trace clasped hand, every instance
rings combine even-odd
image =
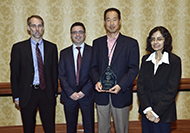
[[[78,92],[74,92],[70,97],[72,100],[76,101],[84,97],[86,95],[84,93],[80,91],[81,92],[76,93]]]
[[[155,117],[152,113],[151,111],[153,110],[151,110],[147,112],[146,117],[149,121],[156,123],[157,123],[161,120],[160,119]]]

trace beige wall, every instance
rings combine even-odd
[[[180,56],[182,60],[182,78],[190,78],[190,54],[189,50],[190,34],[190,0],[1,0],[0,5],[0,82],[9,82],[10,68],[9,70],[10,53],[13,43],[30,38],[27,33],[26,22],[27,17],[33,14],[38,14],[45,20],[45,29],[44,38],[57,44],[58,50],[60,50],[72,44],[70,38],[69,30],[72,23],[79,20],[85,24],[87,31],[86,43],[92,45],[92,40],[105,34],[103,23],[103,13],[106,8],[111,7],[117,7],[121,12],[122,24],[121,33],[136,38],[139,43],[141,58],[145,53],[145,41],[149,31],[154,27],[158,25],[162,25],[169,29],[173,37],[173,52]],[[16,110],[12,101],[11,97],[0,97],[0,126],[11,125],[20,125],[21,123],[20,112]],[[177,97],[178,119],[190,119],[190,108],[189,104],[190,96],[190,92],[180,92]],[[59,98],[57,98],[58,102],[56,109],[56,122],[61,123],[65,122],[62,105],[59,102]],[[130,120],[138,120],[139,116],[137,112],[138,108],[136,92],[134,95],[134,103],[130,115]],[[80,114],[79,122],[81,122],[81,116]],[[38,116],[37,124],[40,121]]]

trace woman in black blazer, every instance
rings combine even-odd
[[[176,109],[175,98],[178,90],[178,86],[181,78],[181,58],[171,52],[172,48],[172,38],[169,32],[165,27],[160,26],[154,28],[151,30],[147,39],[147,45],[146,50],[150,53],[142,57],[141,67],[137,82],[137,92],[138,98],[140,103],[139,112],[142,116],[142,127],[143,133],[171,133],[171,122],[177,119],[176,113]]]

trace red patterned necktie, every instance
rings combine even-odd
[[[76,82],[78,86],[79,84],[79,74],[81,63],[81,55],[80,51],[81,47],[76,47],[78,50],[77,63],[77,69]]]
[[[36,48],[36,54],[38,66],[39,76],[40,83],[40,87],[43,91],[45,89],[46,85],[45,86],[44,72],[44,67],[42,59],[41,53],[38,47],[39,43],[37,43]]]

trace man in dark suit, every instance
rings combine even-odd
[[[79,107],[81,108],[82,115],[83,121],[84,132],[87,133],[94,133],[94,92],[91,81],[89,75],[90,64],[91,54],[91,46],[88,45],[84,43],[84,40],[86,35],[85,28],[83,24],[79,22],[75,22],[71,27],[70,30],[71,34],[71,38],[73,42],[73,45],[69,47],[62,50],[60,54],[60,59],[58,68],[59,72],[59,76],[60,82],[62,88],[61,97],[61,101],[63,102],[67,125],[67,133],[76,133],[77,131],[77,123]]]
[[[110,126],[111,114],[112,112],[116,133],[128,133],[129,109],[129,107],[132,103],[132,84],[136,77],[138,73],[139,69],[139,52],[138,43],[135,39],[122,35],[119,31],[120,26],[121,22],[120,11],[115,8],[108,8],[104,13],[104,23],[107,31],[107,35],[94,40],[93,45],[91,63],[90,74],[92,81],[95,85],[96,92],[95,99],[97,105],[98,121],[98,133],[106,133],[110,132]],[[109,67],[115,74],[117,78],[117,84],[107,90],[103,90],[101,85],[100,78],[101,74]]]
[[[42,36],[44,31],[44,21],[39,15],[33,15],[27,19],[27,28],[31,35],[30,39],[14,44],[12,48],[10,65],[11,69],[11,81],[12,93],[16,106],[19,106],[21,110],[22,121],[23,123],[24,133],[35,133],[36,112],[38,107],[45,133],[55,133],[55,112],[56,98],[58,86],[58,64],[57,49],[56,45],[43,39],[42,40]]]

